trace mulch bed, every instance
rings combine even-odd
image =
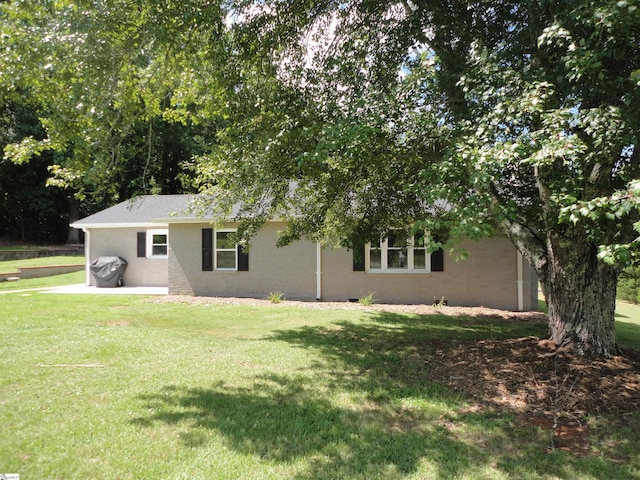
[[[576,356],[569,352],[558,349],[552,342],[533,337],[515,339],[487,340],[454,344],[447,342],[440,343],[424,360],[430,370],[430,376],[434,381],[466,395],[481,409],[505,409],[515,413],[522,422],[536,425],[550,432],[550,447],[562,449],[576,455],[590,455],[590,434],[587,419],[592,416],[605,415],[619,426],[623,426],[629,416],[640,411],[640,352],[632,351],[607,359],[591,359]]]
[[[533,414],[550,414],[562,411],[564,415],[582,418],[594,414],[625,414],[638,412],[640,408],[640,353],[635,351],[626,352],[624,356],[616,356],[609,359],[594,359],[579,357],[565,350],[557,349],[551,341],[530,337],[515,339],[488,340],[455,344],[444,342],[436,348],[431,357],[425,359],[435,380],[457,391],[465,392],[473,398],[488,404],[506,407],[515,411]]]

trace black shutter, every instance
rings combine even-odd
[[[249,254],[248,250],[239,245],[237,247],[238,271],[249,271]]]
[[[137,232],[137,257],[146,257],[146,232]]]
[[[213,228],[206,228],[202,230],[202,271],[213,271]]]
[[[444,249],[440,248],[431,253],[431,272],[440,272],[444,271]],[[441,237],[437,234],[432,234],[431,238],[435,242],[441,242]]]
[[[365,247],[364,243],[353,246],[353,271],[365,271]]]
[[[440,272],[444,271],[444,252],[442,248],[441,248],[431,253],[431,272]]]

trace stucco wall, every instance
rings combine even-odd
[[[345,250],[323,251],[322,267],[323,277],[323,300],[332,301],[343,301],[353,298],[359,298],[372,292],[376,300],[382,303],[436,303],[443,299],[453,306],[482,306],[510,310],[518,310],[517,269],[517,252],[507,238],[495,237],[476,241],[466,241],[462,245],[469,253],[467,258],[459,261],[445,252],[444,271],[424,274],[371,273],[352,271],[352,253]],[[525,310],[532,309],[531,294],[532,283],[538,286],[535,277],[525,260],[523,278],[524,282],[523,301]]]
[[[212,228],[207,224],[171,224],[169,230],[169,271],[169,294],[252,297],[265,298],[271,292],[280,291],[289,299],[315,299],[316,245],[308,241],[301,241],[282,248],[276,248],[277,231],[283,229],[284,225],[280,223],[268,223],[252,241],[249,253],[249,271],[202,271],[201,252],[201,228]]]
[[[322,301],[345,301],[359,298],[372,292],[377,301],[387,303],[432,303],[445,299],[450,305],[469,306],[484,306],[512,310],[518,309],[517,262],[516,250],[508,240],[498,237],[475,242],[467,241],[463,245],[470,254],[463,262],[445,254],[444,272],[435,272],[427,274],[375,274],[352,271],[352,253],[344,249],[322,251]],[[249,257],[249,272],[221,271],[203,272],[201,268],[201,228],[212,228],[207,224],[170,224],[169,237],[169,294],[177,294],[219,296],[244,296],[264,298],[272,291],[282,291],[288,299],[314,300],[316,296],[316,245],[309,241],[300,241],[286,247],[276,248],[277,231],[283,228],[284,224],[272,223],[266,225],[252,241]],[[536,309],[537,278],[524,261],[523,290],[524,310]]]
[[[137,232],[145,231],[145,228],[101,228],[89,230],[89,253],[86,258],[89,263],[101,256],[118,256],[124,259],[128,264],[123,278],[125,286],[168,286],[168,259],[137,258]],[[95,285],[95,279],[91,275],[90,284]]]

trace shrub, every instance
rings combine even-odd
[[[432,306],[435,307],[443,307],[448,306],[448,300],[443,297],[442,296],[440,300],[435,299],[437,298],[435,296],[434,299]]]
[[[361,305],[368,306],[369,306],[375,303],[374,292],[370,292],[369,294],[358,299],[358,301]]]
[[[282,292],[276,291],[274,292],[270,292],[268,296],[268,300],[272,303],[276,304],[281,302],[281,301],[285,299],[284,295]]]

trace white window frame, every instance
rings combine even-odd
[[[218,229],[214,230],[213,247],[213,260],[214,264],[213,266],[214,270],[221,271],[238,271],[238,248],[237,241],[234,245],[233,252],[234,250],[235,266],[231,268],[218,267],[218,252],[229,252],[233,250],[230,248],[218,248],[218,233],[234,233],[238,230],[234,229],[225,228],[227,229]]]
[[[151,229],[146,231],[146,246],[147,258],[152,259],[168,259],[169,241],[169,234],[168,229]],[[154,255],[153,250],[153,246],[165,246],[167,253],[160,255]],[[153,239],[155,235],[162,235],[166,236],[166,243],[154,243]]]
[[[415,235],[407,239],[406,247],[407,253],[407,268],[397,268],[389,267],[388,262],[388,252],[398,247],[389,247],[387,238],[383,239],[379,245],[365,244],[365,272],[370,273],[399,274],[422,274],[431,273],[431,256],[428,252],[427,246],[429,239],[428,233],[424,232],[425,243],[425,247],[413,247]],[[422,249],[425,253],[425,264],[424,268],[416,268],[414,262],[414,252]],[[380,268],[371,268],[371,250],[380,250],[381,256],[381,264]]]

